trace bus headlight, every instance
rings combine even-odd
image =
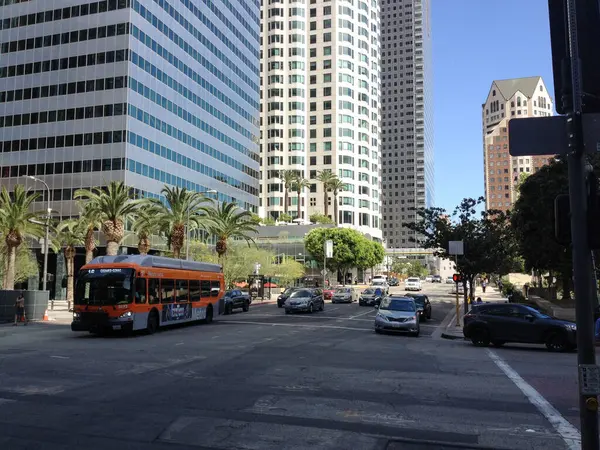
[[[128,311],[119,316],[119,318],[131,318],[132,316],[132,312],[130,311]]]

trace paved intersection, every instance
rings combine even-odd
[[[445,295],[445,285],[429,289],[433,305],[433,321],[425,323],[419,338],[375,334],[372,330],[374,310],[356,305],[326,305],[326,311],[309,315],[286,315],[274,305],[253,306],[250,312],[230,315],[209,326],[185,326],[147,336],[101,338],[71,333],[66,326],[50,325],[0,329],[0,448],[13,449],[121,449],[337,449],[344,450],[477,448],[481,446],[502,449],[565,449],[565,443],[547,420],[483,350],[464,342],[441,340],[431,336],[452,309],[451,297]],[[534,367],[526,362],[528,354],[538,367],[537,376],[543,377],[542,367],[568,377],[574,355],[553,355],[538,351],[506,348],[496,352],[531,381]],[[548,396],[559,379],[549,376]],[[559,408],[569,408],[567,395]]]

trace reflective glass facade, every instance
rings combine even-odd
[[[47,182],[51,189],[51,206],[64,217],[78,213],[71,196],[77,188],[107,185],[110,180],[123,180],[140,195],[158,197],[165,183],[198,191],[217,190],[219,200],[235,201],[243,208],[254,211],[258,209],[259,167],[258,141],[259,107],[260,4],[256,1],[236,0],[109,0],[97,1],[67,0],[45,0],[32,2],[0,2],[0,177],[2,184],[9,187],[24,182],[46,196],[42,184],[20,178],[24,175],[33,175]]]

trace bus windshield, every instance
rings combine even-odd
[[[131,303],[133,299],[132,290],[132,281],[134,273],[134,269],[122,268],[106,268],[104,269],[97,269],[81,270],[78,276],[75,294],[74,303],[78,305],[97,305],[95,306],[126,304]]]

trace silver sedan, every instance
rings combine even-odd
[[[374,326],[377,333],[388,332],[386,331],[408,333],[416,337],[420,334],[420,327],[419,318],[414,300],[412,298],[394,295],[383,298],[379,307],[375,320]]]

